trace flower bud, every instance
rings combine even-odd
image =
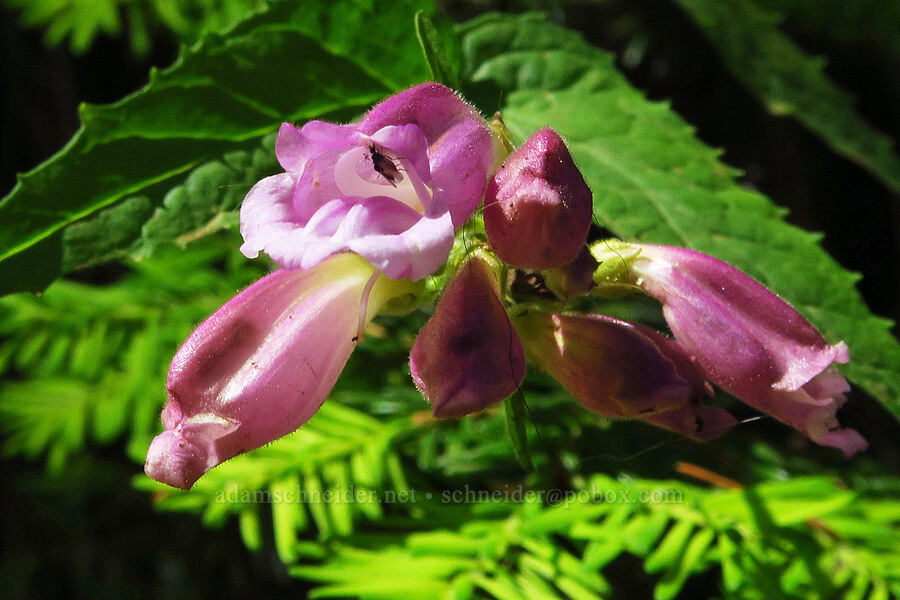
[[[477,257],[468,260],[447,287],[432,316],[419,333],[410,353],[410,369],[415,384],[431,403],[435,417],[460,417],[483,409],[502,400],[513,393],[524,376],[525,362],[521,341],[512,326],[500,298],[496,277],[483,259]]]
[[[551,129],[543,129],[537,132],[512,154],[489,182],[485,196],[484,220],[487,235],[498,256],[510,265],[531,269],[547,269],[565,266],[575,260],[586,239],[591,220],[592,204],[591,192],[574,162],[561,137]]]
[[[593,276],[598,264],[590,252],[587,246],[583,246],[575,260],[566,266],[554,269],[545,270],[542,274],[546,284],[559,298],[570,298],[588,293],[596,286]]]
[[[600,315],[562,315],[530,312],[513,318],[514,325],[522,337],[529,360],[560,382],[584,408],[610,418],[641,419],[658,426],[698,439],[708,439],[721,434],[736,422],[725,410],[700,404],[701,400],[712,394],[702,372],[679,346],[651,329]]]

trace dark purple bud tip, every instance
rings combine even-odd
[[[574,162],[562,138],[553,129],[541,129],[512,154],[489,182],[486,192],[484,218],[487,235],[498,256],[506,262],[517,267],[533,269],[547,269],[565,266],[575,260],[586,239],[591,220],[592,202],[591,192]]]
[[[569,298],[588,293],[596,286],[593,276],[598,264],[586,246],[583,246],[576,259],[571,263],[563,267],[544,271],[543,276],[546,284],[559,298]]]
[[[432,316],[419,333],[410,353],[410,369],[415,384],[431,403],[435,417],[459,417],[481,410],[513,394],[525,374],[525,359],[522,344],[508,317],[500,298],[496,278],[489,265],[478,257],[468,261],[447,287]]]

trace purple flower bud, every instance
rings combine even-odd
[[[454,239],[454,228],[466,221],[480,202],[494,158],[490,131],[478,112],[443,85],[426,83],[402,92],[377,105],[358,123],[343,126],[312,120],[300,128],[284,122],[276,140],[276,156],[286,172],[263,179],[248,192],[241,210],[242,253],[253,259],[263,250],[285,269],[309,269],[334,252],[349,250],[361,255],[389,277],[420,279],[432,273],[445,263]]]
[[[850,386],[831,364],[849,361],[846,344],[829,345],[816,329],[789,305],[745,274],[721,261],[702,253],[675,247],[636,245],[639,250],[630,267],[636,283],[662,302],[664,315],[678,343],[695,358],[710,380],[743,401],[800,430],[819,444],[840,448],[848,456],[865,449],[868,444],[856,430],[840,428],[835,413],[844,402]]]
[[[592,195],[560,136],[551,129],[542,129],[534,134],[508,158],[489,183],[485,195],[484,221],[487,235],[498,256],[511,265],[531,269],[546,269],[564,266],[574,261],[585,241],[591,221]]]
[[[419,333],[410,353],[410,369],[415,384],[431,403],[435,417],[459,417],[478,411],[511,395],[524,377],[525,361],[521,342],[510,322],[499,295],[497,280],[486,261],[476,257],[467,261],[445,290],[432,316]]]
[[[707,439],[718,436],[736,423],[735,419],[724,410],[700,404],[702,399],[711,395],[711,390],[700,370],[677,344],[648,328],[600,315],[561,315],[529,312],[512,318],[515,326],[522,337],[529,360],[561,383],[583,406],[596,413],[611,418],[636,418],[699,439]]]
[[[598,264],[590,252],[587,246],[582,246],[581,250],[574,261],[567,265],[559,268],[546,270],[542,273],[546,285],[560,298],[569,298],[585,294],[595,287],[593,276]]]
[[[233,298],[196,329],[175,355],[167,378],[168,401],[161,415],[166,430],[154,439],[148,451],[145,472],[154,479],[187,490],[201,475],[221,462],[292,432],[312,417],[327,396],[355,346],[360,324],[366,322],[403,284],[383,278],[373,280],[374,268],[354,254],[344,253],[331,258],[309,271],[279,270],[264,277]]]

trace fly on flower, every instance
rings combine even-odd
[[[396,182],[403,179],[399,169],[392,159],[385,154],[376,145],[372,144],[369,149],[374,170],[387,180],[392,186],[396,187]]]

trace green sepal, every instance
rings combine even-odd
[[[458,76],[444,50],[441,35],[430,18],[420,9],[414,17],[416,35],[424,55],[425,60],[431,73],[433,80],[454,89],[458,89],[459,85]]]
[[[524,395],[518,387],[515,392],[504,400],[506,429],[516,458],[520,465],[527,471],[535,471],[528,447],[527,429],[528,413]]]

